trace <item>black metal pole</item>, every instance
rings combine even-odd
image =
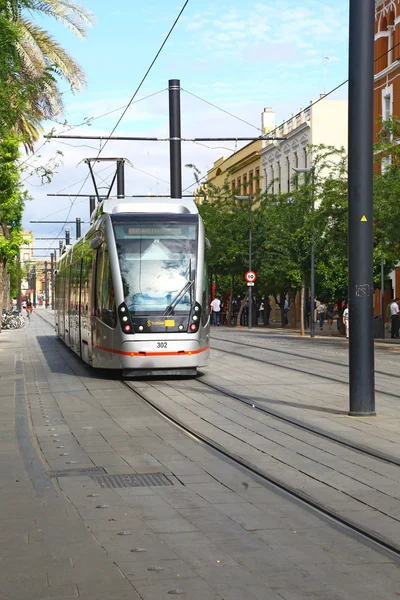
[[[77,217],[76,220],[76,238],[77,240],[81,238],[81,218]]]
[[[54,253],[52,253],[50,254],[51,262],[51,274],[50,272],[51,280],[51,307],[54,311],[55,304],[54,306],[54,267],[55,269],[54,260]]]
[[[249,271],[253,270],[252,269],[252,195],[249,196]],[[253,286],[249,285],[248,290],[248,299],[249,303],[248,318],[248,328],[251,329],[252,327],[252,287]]]
[[[45,280],[45,288],[44,292],[45,308],[49,307],[48,306],[48,276],[47,265],[47,261],[44,262]]]
[[[350,416],[375,416],[374,363],[373,313],[373,126],[374,36],[375,0],[350,0],[349,57],[349,193],[348,216],[349,292],[349,334]]]
[[[311,169],[311,183],[312,187],[311,192],[311,200],[312,222],[312,227],[311,262],[311,274],[310,297],[310,337],[313,338],[315,337],[315,311],[314,307],[315,303],[315,240],[314,221],[315,203],[314,199],[315,177],[315,169],[313,166]]]
[[[117,163],[117,197],[120,198],[124,198],[125,196],[125,176],[124,169],[125,161],[123,160],[118,160]]]
[[[36,273],[36,265],[34,265],[33,268],[33,307],[36,308],[36,300],[37,294],[36,290],[37,286]]]
[[[90,196],[89,199],[89,210],[90,214],[89,217],[91,216],[95,209],[95,203],[96,199],[95,196]]]
[[[70,231],[67,227],[67,229],[65,229],[65,244],[66,246],[70,245]]]
[[[59,242],[59,251],[60,257],[61,257],[63,246],[63,242],[61,239]]]
[[[182,198],[182,183],[181,160],[181,118],[180,95],[180,80],[174,79],[169,81],[169,120],[170,142],[170,192],[172,198]]]

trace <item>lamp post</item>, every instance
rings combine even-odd
[[[252,269],[252,207],[253,195],[245,195],[243,196],[235,196],[236,199],[241,200],[249,200],[249,271],[253,270]],[[248,328],[251,329],[252,327],[252,288],[253,287],[249,286],[248,295],[249,302],[248,321]]]
[[[311,201],[312,223],[312,231],[311,236],[312,240],[311,249],[311,269],[310,304],[311,319],[310,322],[310,337],[313,338],[315,337],[315,318],[314,314],[315,292],[315,246],[314,223],[314,214],[315,206],[314,197],[315,175],[315,167],[309,168],[293,168],[294,171],[299,174],[303,173],[306,174],[311,175]]]

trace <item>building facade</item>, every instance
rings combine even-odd
[[[379,130],[378,117],[386,120],[393,116],[400,116],[400,0],[376,0],[375,31],[375,58],[374,81],[374,116],[375,140]]]
[[[256,140],[248,144],[233,154],[229,157],[222,157],[215,162],[213,168],[208,171],[207,184],[220,189],[227,183],[230,189],[236,193],[256,195],[261,190],[262,168],[261,151],[268,142],[265,140]],[[275,114],[271,108],[265,108],[261,116],[261,130],[264,135],[274,130],[275,126]]]
[[[379,119],[387,120],[391,117],[400,117],[400,0],[376,0],[375,27],[375,58],[374,81],[374,133],[376,142],[380,128]],[[400,263],[389,276],[392,289],[385,291],[385,305],[393,297],[400,297]],[[380,314],[380,303],[379,294],[375,293],[375,313]]]
[[[348,140],[348,100],[332,100],[328,97],[322,95],[319,100],[314,102],[271,132],[276,138],[284,137],[284,140],[267,141],[264,147],[260,152],[262,163],[262,191],[268,191],[272,193],[286,193],[291,191],[293,183],[294,168],[311,168],[313,159],[310,145],[326,144],[347,150]]]

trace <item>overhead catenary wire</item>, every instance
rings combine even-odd
[[[100,150],[98,154],[98,158],[106,146],[110,137],[111,137],[118,127],[139,91],[158,58],[167,42],[169,38],[176,26],[180,18],[189,2],[189,0],[185,0],[184,4],[165,38],[142,79],[139,84],[131,98],[128,104],[119,118],[116,124]]]

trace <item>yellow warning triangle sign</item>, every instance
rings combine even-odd
[[[363,215],[360,220],[362,222],[367,222],[367,217],[364,215]]]

